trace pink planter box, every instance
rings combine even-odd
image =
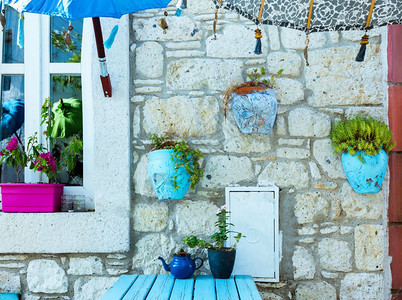
[[[41,183],[31,184],[21,183],[23,184],[15,183],[7,183],[3,184],[0,184],[2,197],[2,212],[55,212],[60,211],[61,203],[61,196],[63,193],[64,184],[47,184]]]

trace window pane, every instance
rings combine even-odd
[[[71,21],[71,25],[68,20],[65,20],[59,17],[51,17],[51,62],[68,62],[79,63],[81,60],[81,48],[82,36],[83,20],[81,19]]]
[[[53,108],[57,107],[57,110],[54,110],[55,118],[55,125],[54,132],[56,133],[53,145],[53,152],[55,156],[66,153],[66,147],[71,140],[78,139],[82,142],[82,108],[81,101],[82,97],[81,90],[81,76],[69,75],[63,75],[53,74],[51,77],[51,97],[53,104]],[[83,185],[83,161],[82,150],[71,157],[75,164],[69,172],[65,166],[57,175],[57,181],[69,185]]]
[[[18,32],[19,14],[14,10],[8,7],[7,6],[5,10],[6,24],[3,31],[3,46],[2,63],[24,63],[24,53],[23,48],[20,48],[17,44]]]
[[[24,97],[24,75],[14,75],[8,76],[2,76],[1,81],[1,126],[0,130],[1,136],[1,149],[3,149],[7,144],[10,138],[17,135],[22,143],[24,143],[24,109],[23,105]],[[17,182],[17,173],[15,169],[6,165],[4,162],[0,169],[1,182]],[[19,174],[20,183],[24,181],[24,170],[22,169]]]

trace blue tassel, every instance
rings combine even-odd
[[[178,7],[175,13],[175,16],[180,17],[182,12],[183,11],[179,8]]]
[[[256,44],[255,48],[254,53],[257,54],[257,55],[262,53],[262,47],[261,40],[262,36],[261,31],[260,29],[256,29],[255,32]]]
[[[104,46],[108,49],[110,49],[114,41],[118,31],[118,25],[115,25],[112,30],[107,40],[104,42]]]
[[[21,50],[24,46],[24,30],[23,17],[24,16],[20,15],[18,26],[18,31],[17,44]]]

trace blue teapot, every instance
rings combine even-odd
[[[165,270],[170,272],[176,279],[185,279],[189,278],[193,275],[194,271],[200,268],[203,264],[203,260],[199,257],[192,259],[189,253],[182,251],[184,252],[179,252],[174,254],[172,261],[168,265],[162,257],[158,257],[161,261]],[[196,260],[200,260],[201,262],[197,268],[195,262]]]

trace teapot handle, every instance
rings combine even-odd
[[[204,263],[203,259],[199,258],[201,257],[197,257],[193,259],[194,262],[194,264],[197,259],[201,261],[201,263],[198,267],[197,266],[195,270],[200,269],[198,268],[202,267],[203,263]]]

